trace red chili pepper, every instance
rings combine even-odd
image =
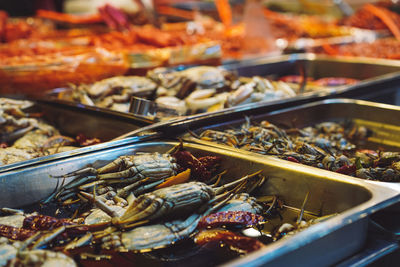
[[[73,225],[77,224],[68,219],[60,219],[49,216],[43,215],[33,215],[25,218],[23,222],[23,228],[31,230],[35,230],[39,231],[44,230],[51,230],[61,226]],[[88,232],[88,228],[85,226],[76,226],[78,227],[68,228],[66,231],[64,237],[77,235]]]
[[[58,219],[50,216],[42,215],[32,215],[27,217],[26,217],[23,222],[23,228],[27,229],[36,230],[51,230],[58,227],[65,225],[72,225],[76,224],[67,219]]]
[[[346,165],[341,167],[337,170],[336,171],[337,173],[346,174],[344,175],[349,175],[356,172],[357,169],[355,165]]]
[[[248,253],[259,249],[265,246],[261,242],[256,239],[248,237],[242,236],[233,232],[226,230],[216,229],[211,230],[204,230],[199,233],[195,238],[195,243],[199,245],[205,245],[209,246],[212,245],[216,245],[220,246],[221,242],[229,246],[232,250],[239,251],[244,253]]]
[[[222,159],[221,157],[217,156],[205,156],[200,158],[199,159],[199,160],[203,165],[206,169],[212,172],[215,171],[215,170],[220,163],[221,163]]]
[[[207,170],[207,168],[195,157],[189,152],[187,151],[182,150],[177,152],[173,155],[176,159],[180,167],[184,170],[188,168],[191,169],[191,175],[195,180],[206,181],[210,179],[211,177],[211,171]]]
[[[51,230],[64,225],[75,225],[75,223],[67,219],[58,219],[50,216],[40,215],[33,215],[25,218],[23,222],[23,227],[19,228],[6,225],[0,225],[0,236],[15,240],[19,240],[21,241],[26,239],[37,233],[38,231],[47,230]],[[71,238],[84,233],[88,232],[88,227],[84,226],[75,227],[66,229],[67,230],[55,239],[60,240]]]
[[[205,216],[200,220],[198,224],[198,228],[212,227],[212,228],[221,226],[226,225],[239,225],[248,226],[255,225],[264,220],[262,216],[249,212],[245,211],[226,211],[224,212],[219,212]]]
[[[290,156],[286,158],[288,159],[287,160],[292,162],[299,163],[301,162],[295,158],[291,156]]]
[[[28,229],[19,228],[11,226],[5,225],[1,225],[0,223],[0,236],[5,237],[9,239],[22,241],[30,237],[36,233],[36,231]]]

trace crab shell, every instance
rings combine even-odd
[[[142,252],[164,247],[173,244],[177,241],[187,237],[195,231],[198,222],[200,218],[199,214],[195,214],[184,220],[177,220],[161,224],[152,225],[139,227],[127,232],[122,233],[121,238],[121,242],[124,248],[133,251],[140,251]]]
[[[118,220],[120,224],[122,224],[128,221],[130,223],[144,219],[149,220],[153,220],[165,216],[178,216],[189,213],[195,209],[198,208],[212,199],[215,195],[213,188],[201,182],[188,182],[190,183],[178,184],[139,196],[136,200],[129,205],[126,212]]]

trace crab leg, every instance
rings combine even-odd
[[[73,241],[66,246],[65,245],[65,250],[69,250],[84,246],[90,244],[90,243],[93,239],[93,234],[89,232],[80,238],[74,241]]]
[[[97,169],[92,167],[87,167],[67,174],[59,176],[53,176],[56,178],[65,178],[74,176],[87,175],[96,175],[105,173],[118,170],[118,169],[123,168],[128,168],[132,166],[133,164],[132,162],[127,160],[129,156],[122,156],[104,166]],[[129,164],[126,163],[131,163]]]
[[[92,167],[87,167],[85,168],[69,173],[63,175],[57,176],[53,176],[53,178],[66,178],[70,177],[83,175],[87,175],[91,174],[92,175],[96,175],[98,170]]]
[[[107,179],[126,178],[131,177],[140,179],[142,175],[136,166],[135,166],[120,172],[111,173],[107,173],[98,175],[99,180],[100,179]],[[171,176],[172,175],[171,168],[167,167],[163,168],[161,168],[158,166],[151,166],[151,165],[146,168],[150,169],[154,169],[159,168],[157,172],[157,177],[162,178],[166,178]]]
[[[79,190],[84,190],[93,188],[95,186],[101,185],[105,184],[105,181],[101,180],[102,181],[96,180],[98,181],[89,182],[91,183],[84,184],[78,187]]]
[[[138,182],[129,185],[123,188],[119,191],[118,190],[117,196],[122,197],[126,197],[132,189],[148,181],[149,179],[150,178],[145,178],[145,179],[137,181]]]
[[[219,187],[215,188],[215,194],[219,194],[225,191],[230,187],[241,183],[241,182],[249,179],[260,174],[263,171],[261,170],[249,175],[247,175],[237,180],[227,184],[223,185]]]
[[[106,173],[118,170],[122,168],[131,168],[129,167],[133,166],[133,162],[128,160],[134,156],[122,156],[120,157],[108,164],[104,166],[97,169],[97,173],[100,174]]]
[[[41,237],[33,244],[32,249],[35,249],[42,246],[47,243],[48,243],[53,240],[60,234],[64,232],[66,228],[65,226],[60,226],[53,231],[48,234],[44,235]]]
[[[164,179],[160,180],[154,182],[150,184],[144,185],[140,187],[133,191],[133,193],[136,197],[137,196],[152,188],[153,188],[163,183],[164,181]]]
[[[117,217],[119,216],[115,211],[111,209],[101,200],[93,195],[89,193],[83,192],[81,192],[77,195],[80,195],[84,197],[86,199],[88,199],[94,202],[97,206],[99,208],[112,217]]]
[[[139,204],[135,205],[130,205],[124,214],[119,218],[112,223],[114,223],[118,225],[132,223],[146,218],[153,214],[158,210],[159,210],[162,205],[163,204],[161,199],[155,197],[155,196],[151,196],[147,198],[139,198],[135,202]],[[134,208],[129,208],[132,207]]]

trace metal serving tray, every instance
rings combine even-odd
[[[187,117],[192,118],[211,115],[239,113],[253,109],[262,108],[266,111],[271,111],[331,98],[352,98],[384,103],[389,104],[397,104],[399,96],[397,92],[400,88],[400,62],[395,60],[378,59],[373,61],[367,58],[351,57],[338,57],[319,55],[309,53],[295,54],[272,57],[264,57],[257,59],[244,60],[237,63],[226,64],[219,67],[227,70],[232,71],[238,75],[247,77],[258,76],[266,77],[274,79],[288,75],[299,75],[302,71],[309,77],[316,79],[327,77],[343,77],[361,80],[356,84],[339,86],[319,91],[305,93],[294,97],[270,101],[257,102],[233,107],[214,112],[202,113]]]
[[[245,116],[250,117],[252,121],[259,121],[266,120],[278,126],[302,128],[326,121],[335,121],[352,120],[356,125],[365,126],[372,130],[373,134],[362,147],[372,149],[384,149],[388,151],[400,151],[400,107],[384,104],[370,102],[361,100],[343,99],[330,99],[302,105],[295,107],[273,111],[269,111],[264,107],[261,106],[257,108],[240,112],[225,112],[218,115],[210,115],[198,116],[157,126],[153,128],[153,135],[159,138],[178,137],[186,141],[202,144],[235,151],[245,151],[239,149],[209,141],[201,140],[193,137],[193,133],[198,135],[207,129],[220,130],[231,128],[240,127],[245,121]],[[389,183],[395,185],[400,192],[399,183]],[[263,156],[267,158],[272,156]]]
[[[306,207],[307,211],[323,215],[335,213],[340,213],[323,222],[314,225],[288,239],[283,239],[245,257],[226,263],[232,266],[241,266],[247,264],[254,266],[267,264],[274,266],[286,266],[290,264],[299,264],[308,265],[326,266],[335,263],[361,249],[365,242],[369,216],[375,212],[384,208],[400,200],[398,192],[390,188],[370,183],[363,180],[350,179],[344,175],[340,175],[277,159],[263,157],[249,153],[241,153],[195,144],[185,144],[184,147],[196,155],[220,155],[223,159],[221,169],[227,170],[227,181],[260,170],[269,178],[259,191],[258,195],[278,195],[289,206],[300,208],[305,196],[309,191],[309,197]],[[0,202],[2,207],[19,207],[39,201],[49,195],[56,188],[57,180],[51,176],[59,176],[90,165],[97,168],[121,155],[132,154],[138,152],[166,152],[178,143],[162,142],[151,142],[115,147],[110,149],[62,159],[35,166],[29,166],[22,169],[5,172],[0,174]]]
[[[142,140],[144,138],[138,137],[132,138],[115,142],[107,142],[127,132],[149,125],[151,121],[127,115],[125,116],[111,112],[105,112],[94,109],[83,109],[74,103],[54,103],[50,101],[40,100],[36,100],[30,110],[43,113],[41,118],[58,129],[62,134],[73,137],[79,134],[83,134],[90,138],[98,138],[105,143],[80,148],[47,156],[36,158],[29,160],[0,166],[0,172],[22,167],[28,165],[46,162],[52,160],[74,155],[80,154],[95,150],[107,148],[111,146]]]
[[[201,115],[189,117],[183,120],[178,120],[168,123],[154,125],[152,131],[159,137],[170,137],[179,136],[185,140],[209,145],[222,147],[226,149],[238,150],[234,148],[195,138],[188,131],[198,134],[208,129],[219,130],[238,127],[245,122],[245,116],[250,117],[252,121],[259,121],[266,120],[278,126],[289,127],[305,127],[313,125],[317,123],[328,121],[335,121],[352,120],[358,125],[365,126],[373,131],[373,135],[367,141],[366,146],[371,149],[383,148],[394,151],[400,150],[400,107],[392,105],[371,102],[362,100],[344,99],[327,99],[293,107],[272,111],[266,106],[259,106],[252,109]]]
[[[400,62],[393,60],[387,60],[377,59],[372,62],[368,59],[344,57],[335,57],[311,54],[294,54],[274,57],[266,57],[258,59],[244,60],[239,63],[223,65],[219,67],[235,72],[239,75],[249,77],[258,75],[267,77],[276,78],[286,75],[296,75],[303,71],[310,77],[316,78],[329,77],[343,77],[359,79],[359,83],[352,85],[340,86],[321,91],[313,92],[309,92],[290,98],[252,103],[233,107],[210,113],[201,113],[189,117],[225,113],[238,112],[264,106],[266,110],[274,110],[312,102],[319,100],[330,98],[345,97],[362,99],[395,104],[396,93],[400,86]],[[126,113],[114,111],[104,108],[92,107],[82,104],[77,105],[85,109],[94,109],[105,112],[110,112],[124,116]],[[153,118],[142,116],[142,114],[130,114],[136,118],[143,118],[154,122],[158,120]],[[53,101],[61,103],[68,102],[54,99]],[[51,91],[48,95],[54,95],[55,91]]]
[[[265,113],[256,109],[242,113],[224,114],[221,116],[213,117],[211,122],[207,124],[207,118],[188,120],[179,124],[179,128],[183,131],[183,127],[193,132],[198,134],[207,129],[225,129],[239,126],[245,122],[245,116],[249,116],[254,121],[266,120],[278,126],[302,128],[326,121],[337,121],[350,120],[361,126],[365,126],[373,131],[373,135],[367,139],[366,147],[372,149],[384,148],[388,150],[396,151],[400,151],[400,107],[391,105],[383,104],[360,100],[344,99],[329,99],[280,110]],[[198,140],[195,138],[191,138],[189,133],[184,136],[192,140]],[[170,126],[171,130],[174,124]]]
[[[338,57],[319,55],[309,53],[304,54],[297,54],[285,55],[272,58],[263,58],[252,60],[243,61],[239,63],[226,65],[223,68],[234,71],[243,76],[268,76],[274,78],[289,75],[299,75],[300,71],[304,71],[307,77],[311,77],[317,79],[325,77],[342,77],[358,79],[360,82],[356,84],[337,87],[333,88],[325,92],[308,93],[307,96],[320,99],[329,97],[330,98],[345,97],[384,102],[390,104],[394,104],[393,98],[389,97],[400,88],[400,62],[393,60],[389,60],[379,59],[371,61],[371,59],[355,57]],[[296,97],[292,100],[301,100],[301,97]],[[291,102],[291,99],[287,99],[283,101]]]

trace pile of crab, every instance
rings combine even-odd
[[[263,101],[273,101],[293,97],[303,92],[326,90],[330,85],[326,83],[320,85],[316,83],[308,86],[303,90],[298,82],[280,80],[276,81],[259,76],[249,77],[238,77],[232,72],[215,67],[207,66],[198,66],[179,71],[167,68],[158,68],[148,72],[146,77],[134,76],[121,76],[105,79],[90,85],[71,86],[72,91],[65,91],[57,96],[60,98],[75,101],[91,106],[97,106],[123,112],[128,112],[132,96],[143,98],[154,101],[159,106],[170,109],[179,115],[188,115],[202,112],[219,110],[223,108]]]
[[[59,131],[54,127],[50,125],[40,118],[41,114],[26,111],[34,105],[29,101],[0,98],[0,128],[1,132],[0,137],[0,165],[4,165],[61,152],[70,150],[82,146],[97,143],[100,141],[92,139],[93,142],[85,143],[87,140],[83,135],[76,138],[77,139],[61,135]]]
[[[221,181],[225,171],[218,173],[218,168],[222,159],[217,156],[196,157],[180,145],[165,154],[153,153],[145,153],[120,157],[105,166],[96,169],[89,167],[53,179],[73,179],[68,183],[57,186],[56,190],[40,204],[44,211],[48,207],[56,205],[57,213],[70,214],[68,218],[60,219],[50,216],[3,208],[2,212],[13,213],[0,218],[0,266],[55,264],[62,266],[74,266],[87,258],[112,260],[116,253],[134,252],[148,256],[155,251],[161,251],[187,240],[196,251],[224,247],[232,251],[237,256],[262,248],[265,244],[279,239],[319,221],[319,218],[306,221],[300,216],[296,222],[278,224],[269,236],[262,232],[263,225],[269,223],[269,219],[280,216],[280,211],[283,207],[283,201],[274,196],[262,197],[263,201],[258,201],[253,195],[266,179],[260,171],[240,177],[222,185]],[[258,239],[244,234],[245,230],[252,230],[251,236],[264,237]]]
[[[400,152],[390,152],[362,149],[365,142],[372,133],[368,128],[349,122],[335,123],[337,122],[325,122],[301,129],[295,128],[280,128],[266,120],[259,123],[251,122],[249,118],[246,118],[246,122],[236,129],[229,129],[220,131],[216,130],[208,130],[204,131],[198,136],[192,133],[196,137],[203,140],[215,142],[242,149],[262,154],[275,156],[279,158],[320,168],[369,180],[376,180],[390,182],[396,182],[400,181]]]

